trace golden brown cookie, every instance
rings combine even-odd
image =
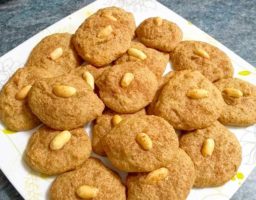
[[[101,15],[105,11],[100,11],[100,14],[96,14],[91,16],[85,20],[83,24],[79,27],[74,36],[73,43],[78,53],[84,60],[97,67],[100,67],[109,64],[116,59],[126,52],[130,45],[133,35],[131,32],[131,26],[126,26],[124,21],[129,21],[133,18],[127,19],[129,18],[123,19],[124,16],[117,16],[115,13],[109,15],[113,17],[117,20],[111,19]],[[124,13],[125,16],[131,14],[127,13]]]
[[[57,177],[53,183],[50,190],[50,200],[79,200],[84,199],[107,200],[126,200],[125,187],[121,182],[120,178],[114,173],[109,169],[102,164],[99,160],[94,158],[90,158],[83,164],[81,168],[70,172],[65,173]]]
[[[155,104],[153,111],[155,115],[160,116],[167,120],[175,129],[188,130],[192,130],[202,128],[209,126],[218,119],[222,111],[224,106],[224,102],[221,94],[217,87],[215,86],[198,71],[182,70],[184,71],[174,72],[167,84],[163,87]]]
[[[29,105],[32,111],[43,123],[52,128],[58,130],[68,130],[80,127],[84,125],[90,121],[101,115],[104,108],[104,104],[97,96],[83,78],[75,75],[69,74],[70,75],[65,75],[54,78],[46,79],[36,82],[31,90],[29,94]]]
[[[169,165],[148,173],[129,174],[127,178],[128,196],[127,200],[185,200],[189,193],[194,183],[195,177],[195,172],[194,165],[189,156],[181,149],[179,149]]]
[[[239,142],[233,133],[232,133],[224,126],[218,122],[216,122],[211,126],[205,129],[201,129],[182,135],[180,142],[180,147],[189,155],[193,162],[195,166],[196,174],[195,187],[213,187],[222,185],[226,182],[230,180],[236,173],[241,162],[242,157],[241,152],[241,147]]]
[[[132,113],[136,112],[140,110],[149,104],[152,100],[154,96],[158,86],[158,82],[156,76],[146,66],[141,63],[137,62],[129,62],[118,65],[115,65],[109,69],[103,72],[103,73],[97,81],[97,85],[99,89],[99,93],[101,98],[107,107],[114,111],[118,113]]]
[[[141,62],[147,66],[157,77],[159,79],[161,78],[164,72],[169,61],[169,55],[167,54],[162,53],[154,49],[148,48],[146,47],[141,43],[134,41],[131,44],[131,46],[126,53],[117,60],[114,63],[119,64],[127,62]]]
[[[188,69],[200,71],[206,78],[213,82],[223,78],[228,78],[233,76],[233,69],[231,61],[227,55],[222,51],[216,47],[204,42],[196,41],[184,41],[179,43],[172,53],[171,58],[172,65],[175,70],[184,70]]]
[[[104,138],[102,142],[104,147],[104,150],[112,164],[119,169],[123,171],[130,172],[148,172],[156,169],[166,165],[170,163],[172,158],[176,154],[178,147],[178,139],[176,134],[172,126],[168,122],[161,118],[153,115],[149,116],[145,116],[133,117],[122,121],[113,128]]]
[[[81,61],[74,48],[74,47],[71,42],[72,35],[68,33],[57,33],[48,36],[42,39],[34,48],[30,54],[30,55],[27,61],[26,66],[30,67],[43,68],[54,74],[60,75],[66,73],[70,70],[80,65]]]
[[[75,169],[79,166],[90,156],[91,150],[91,142],[84,129],[80,128],[69,131],[57,131],[49,128],[45,126],[42,126],[32,135],[27,146],[25,154],[25,159],[28,165],[34,170],[41,173],[49,175],[53,175],[58,174]]]
[[[225,103],[225,105],[220,117],[219,120],[222,124],[236,126],[246,126],[251,125],[256,123],[256,86],[249,83],[240,79],[234,78],[227,79],[223,79],[216,82],[215,84],[222,93]]]
[[[165,19],[163,19],[159,17],[153,17],[147,19],[142,22],[136,30],[136,34],[139,40],[144,44],[149,47],[154,48],[161,51],[167,52],[171,52],[177,45],[182,39],[183,35],[181,30],[176,24]]]
[[[100,155],[105,156],[105,154],[102,142],[101,142],[103,137],[108,134],[109,131],[115,126],[123,120],[129,118],[133,117],[142,116],[146,114],[145,111],[145,109],[144,109],[132,114],[118,114],[110,110],[105,111],[104,114],[98,117],[97,118],[93,127],[92,147],[94,152]]]
[[[9,129],[13,131],[19,131],[28,130],[33,128],[40,124],[39,120],[31,111],[27,104],[27,96],[32,86],[36,80],[53,76],[43,69],[32,68],[34,69],[24,68],[19,68],[3,87],[0,93],[0,118],[4,125]]]

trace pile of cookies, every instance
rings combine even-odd
[[[34,47],[24,67],[17,70],[1,90],[0,97],[0,119],[8,129],[15,131],[30,130],[43,123],[32,135],[28,143],[24,156],[27,164],[35,171],[49,175],[58,175],[51,187],[49,194],[52,200],[90,199],[105,200],[185,200],[192,187],[200,188],[220,186],[230,180],[235,174],[241,162],[241,147],[236,137],[223,125],[248,126],[256,123],[256,87],[247,82],[234,78],[232,63],[226,54],[216,47],[201,41],[182,41],[182,30],[174,23],[159,17],[145,19],[137,28],[132,14],[118,7],[109,7],[100,10],[85,20],[73,35],[66,33],[57,33],[46,37]],[[118,175],[107,167],[98,159],[91,157],[92,151],[101,156],[106,156],[116,169],[129,173],[124,184]],[[92,141],[83,127],[93,120]],[[174,70],[163,76],[170,59]]]

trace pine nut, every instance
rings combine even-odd
[[[32,87],[32,85],[28,85],[24,87],[20,90],[20,91],[16,93],[15,98],[18,100],[22,100],[26,98],[28,94]]]
[[[200,48],[196,48],[194,51],[195,54],[201,57],[209,59],[211,57],[209,55],[204,49]]]
[[[94,89],[94,78],[92,74],[90,72],[86,71],[87,72],[84,72],[82,76],[83,78],[92,89],[93,91]]]
[[[50,144],[50,148],[53,150],[57,150],[62,149],[65,144],[69,141],[71,137],[71,133],[68,131],[63,131],[61,132],[54,137]]]
[[[100,31],[97,36],[97,37],[102,38],[104,38],[110,35],[113,31],[112,27],[113,26],[109,25],[107,26]]]
[[[187,95],[187,97],[194,99],[198,99],[207,98],[209,94],[210,93],[206,90],[202,89],[191,89],[193,90],[189,90],[186,95]]]
[[[136,136],[136,141],[143,149],[147,151],[151,149],[152,149],[153,145],[151,138],[146,134],[144,133],[138,133]]]
[[[134,79],[134,75],[133,74],[128,72],[129,73],[125,73],[121,80],[121,86],[124,87],[124,88],[129,86]]]
[[[52,60],[55,60],[59,58],[63,55],[63,50],[60,46],[59,48],[57,48],[53,51],[51,52],[50,57]]]
[[[76,190],[76,194],[79,195],[77,196],[83,199],[91,199],[96,197],[99,191],[99,189],[98,188],[87,185],[82,185]]]
[[[138,49],[134,48],[129,48],[128,50],[128,54],[135,57],[140,59],[143,60],[147,58],[147,55],[142,51]]]
[[[121,122],[122,121],[122,117],[119,115],[115,115],[113,116],[111,121],[113,126],[115,126]]]
[[[169,171],[168,169],[163,167],[164,168],[160,168],[149,173],[146,178],[146,182],[149,183],[154,184],[164,179],[169,175]]]
[[[226,88],[222,91],[225,93],[230,97],[238,98],[243,96],[243,92],[241,90],[233,88]]]
[[[209,156],[211,156],[214,150],[215,143],[213,139],[211,138],[206,139],[203,143],[202,150],[201,149],[202,154],[204,157]]]
[[[62,85],[55,85],[53,88],[53,92],[56,96],[60,97],[64,97],[65,98],[70,97],[76,94],[76,88],[70,86]]]

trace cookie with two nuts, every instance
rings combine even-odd
[[[32,111],[43,123],[52,128],[58,130],[71,130],[75,128],[83,126],[87,123],[91,121],[101,115],[104,109],[104,104],[94,92],[92,86],[94,86],[92,82],[87,82],[93,77],[86,73],[90,78],[85,75],[85,77],[70,74],[48,79],[43,79],[36,82],[33,86],[29,94],[28,99],[28,103]]]

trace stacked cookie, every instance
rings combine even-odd
[[[25,155],[26,162],[35,171],[49,175],[58,175],[51,187],[49,199],[80,199],[117,200],[121,199],[138,200],[185,200],[192,187],[212,187],[222,185],[234,176],[241,162],[241,147],[235,136],[223,125],[246,126],[256,123],[256,87],[244,81],[234,78],[232,64],[227,55],[216,47],[206,43],[197,41],[182,41],[182,31],[176,24],[160,17],[147,18],[136,28],[133,14],[116,7],[110,7],[99,10],[83,22],[74,35],[66,33],[57,33],[46,37],[33,49],[24,68],[19,68],[0,91],[0,119],[10,130],[19,131],[32,129],[42,123],[43,125],[33,133],[28,143]],[[109,169],[99,160],[91,157],[92,150],[100,156],[106,156],[116,169],[128,173],[124,184],[116,173]],[[83,127],[93,121],[91,141]],[[170,58],[174,70],[163,76]]]

